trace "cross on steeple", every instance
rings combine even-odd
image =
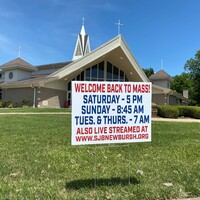
[[[82,25],[84,25],[85,19],[83,16],[82,21]]]
[[[118,35],[120,35],[120,26],[122,26],[124,25],[120,23],[120,21],[119,19],[117,23],[115,23],[118,27]]]
[[[22,50],[20,46],[18,48],[18,56],[20,59],[21,55],[21,50]]]

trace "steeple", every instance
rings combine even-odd
[[[89,36],[86,34],[84,24],[84,19],[83,17],[83,21],[81,30],[79,34],[78,35],[75,48],[72,60],[73,60],[73,61],[78,59],[87,54],[90,52],[90,47]]]

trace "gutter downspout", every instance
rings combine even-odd
[[[37,107],[36,106],[36,87],[33,86],[33,83],[31,86],[33,89],[33,108]]]
[[[36,106],[36,88],[35,87],[33,88],[34,90],[33,103],[33,108],[37,107]]]

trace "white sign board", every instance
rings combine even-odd
[[[151,87],[151,83],[141,82],[104,82],[72,81],[72,136],[71,141],[72,145],[98,144],[113,143],[151,142],[151,94],[152,96]]]

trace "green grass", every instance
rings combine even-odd
[[[129,146],[116,145],[118,147],[86,146],[70,146],[71,120],[69,115],[1,115],[0,120],[0,199],[8,199],[70,199],[116,199],[123,200],[138,199],[136,200],[167,199],[181,197],[193,197],[200,196],[200,123],[181,123],[153,122],[152,131],[152,143],[133,143]],[[128,185],[128,178],[130,174],[132,184]],[[164,183],[171,183],[173,186],[165,186]],[[95,180],[96,176],[96,187],[94,186]]]
[[[26,113],[35,112],[33,113],[40,112],[71,112],[71,109],[69,108],[0,108],[0,113],[19,113],[17,112],[21,113],[21,112],[25,113],[28,112]]]

